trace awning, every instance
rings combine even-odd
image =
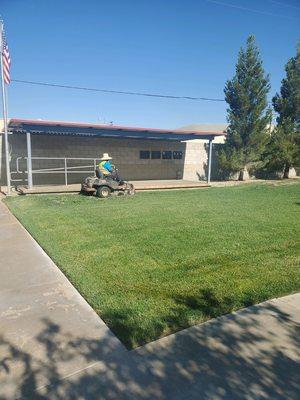
[[[15,119],[11,119],[8,128],[11,133],[24,133],[28,132],[32,134],[47,135],[67,135],[76,136],[99,137],[131,138],[136,139],[170,140],[180,141],[196,139],[212,140],[217,136],[221,136],[225,134],[222,132],[209,132],[187,131],[181,131],[160,129],[146,128],[130,127],[111,125],[103,125],[83,123],[51,121]]]

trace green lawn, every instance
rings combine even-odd
[[[79,195],[20,196],[6,199],[8,206],[57,264],[75,286],[121,340],[130,348],[183,328],[242,307],[300,290],[299,253],[300,223],[300,184],[251,184],[241,186],[195,190],[140,193],[133,197],[121,197],[105,200]]]

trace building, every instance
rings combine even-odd
[[[118,167],[120,174],[124,179],[133,180],[169,179],[202,180],[208,180],[209,151],[215,138],[219,143],[224,137],[224,131],[220,125],[218,129],[212,129],[208,125],[199,131],[199,126],[194,126],[173,130],[141,128],[68,122],[16,119],[10,119],[9,124],[9,148],[12,185],[25,185],[32,179],[34,185],[76,183],[93,171],[98,160],[104,152],[109,153]],[[0,184],[5,186],[6,180],[3,133],[0,137],[1,158],[0,169]]]
[[[185,131],[202,132],[206,132],[208,133],[219,132],[224,134],[220,135],[216,136],[214,140],[214,144],[219,143],[224,143],[225,141],[225,136],[224,132],[225,132],[228,126],[228,124],[209,124],[205,123],[207,124],[193,124],[185,126],[182,127],[177,130],[180,131]]]

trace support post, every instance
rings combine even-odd
[[[32,171],[32,164],[31,145],[31,137],[30,132],[27,131],[26,133],[27,147],[27,167],[28,185],[28,189],[32,189],[33,188]]]
[[[209,144],[208,161],[208,168],[207,179],[207,183],[210,184],[211,178],[211,169],[212,153],[212,143],[213,139],[209,139]]]
[[[0,65],[1,73],[2,95],[3,111],[4,131],[5,153],[6,170],[7,190],[7,195],[11,195],[11,184],[10,163],[9,151],[8,136],[8,124],[7,101],[7,94],[5,86],[4,76],[3,63],[3,36],[4,32],[3,25],[3,21],[0,21]]]
[[[64,165],[65,179],[65,186],[69,185],[68,184],[67,175],[67,160],[68,159],[64,158]]]

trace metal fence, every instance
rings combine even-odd
[[[94,173],[96,167],[100,160],[97,158],[81,158],[59,157],[31,157],[32,162],[37,159],[40,162],[45,161],[45,164],[55,160],[59,163],[62,163],[62,167],[32,169],[31,172],[33,174],[64,174],[64,181],[65,185],[68,185],[68,175],[73,174]],[[28,174],[28,157],[16,157],[16,171],[11,171],[11,175],[16,174]],[[90,160],[90,165],[69,165],[78,162],[84,162],[83,161],[87,164]],[[23,170],[21,166],[22,162],[26,162],[26,166]],[[17,179],[10,179],[15,182],[20,181],[25,179]]]

